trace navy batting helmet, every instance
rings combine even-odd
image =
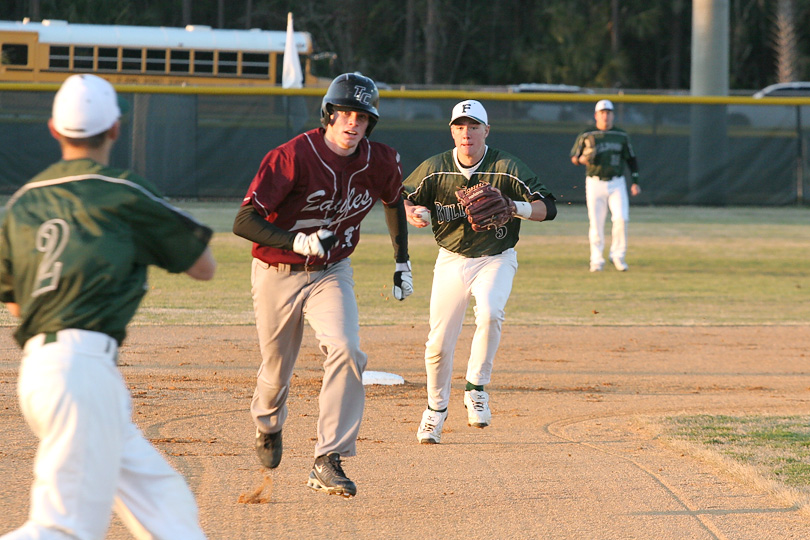
[[[328,123],[334,108],[344,108],[364,112],[370,115],[369,123],[366,132],[366,136],[370,135],[379,118],[379,114],[377,108],[379,104],[379,92],[373,80],[359,73],[345,73],[335,78],[330,85],[322,101],[321,109],[322,115],[322,123],[325,127]]]

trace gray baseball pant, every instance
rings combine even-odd
[[[264,433],[274,433],[281,429],[288,415],[287,401],[294,366],[301,347],[305,320],[313,329],[321,350],[326,356],[323,366],[324,372],[320,394],[315,458],[335,451],[344,457],[354,456],[364,408],[365,394],[362,379],[368,357],[360,348],[358,310],[355,297],[353,275],[349,259],[344,259],[318,272],[292,271],[285,264],[275,267],[254,258],[252,265],[252,289],[254,310],[262,360],[257,376],[257,383],[251,405],[251,413],[258,430]]]

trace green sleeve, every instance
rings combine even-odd
[[[0,232],[0,302],[7,303],[16,301],[13,288],[13,270],[11,261],[10,246],[8,239],[8,215]]]
[[[189,215],[161,199],[155,199],[140,196],[132,208],[131,218],[138,262],[142,264],[154,264],[172,273],[178,273],[186,271],[196,262],[207,246],[213,233],[211,229],[197,221]]]
[[[407,199],[417,205],[426,206],[432,205],[435,198],[434,192],[435,188],[429,177],[432,169],[430,165],[430,159],[421,164],[408,176],[403,185]]]
[[[570,157],[573,157],[579,155],[580,153],[581,140],[583,136],[582,132],[581,134],[578,135],[570,152]]]

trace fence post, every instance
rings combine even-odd
[[[802,128],[801,105],[796,105],[796,129],[797,139],[796,192],[796,204],[802,207],[804,197],[803,193],[804,183],[804,176],[806,149],[805,139]]]

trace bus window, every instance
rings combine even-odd
[[[218,74],[237,74],[237,69],[238,53],[234,52],[219,52],[218,57]]]
[[[118,48],[98,47],[98,71],[118,71]]]
[[[269,77],[269,55],[265,53],[250,53],[244,52],[242,55],[242,75],[249,76],[255,76],[265,78]]]
[[[121,71],[126,72],[141,72],[142,68],[142,49],[122,48],[122,60]]]
[[[4,43],[0,52],[1,63],[4,65],[21,66],[26,66],[28,63],[28,46],[23,44]]]
[[[50,46],[49,65],[49,69],[62,70],[68,70],[70,67],[69,63],[70,59],[69,46]]]
[[[213,73],[214,61],[214,56],[213,51],[194,51],[194,74],[209,74]]]
[[[286,33],[282,31],[216,29],[188,27],[184,28],[112,25],[73,24],[62,21],[49,23],[0,21],[0,78],[4,81],[37,82],[61,82],[72,73],[99,73],[114,84],[130,84],[269,85],[279,85]],[[296,47],[301,57],[305,83],[326,87],[332,80],[316,78],[310,71],[311,36],[305,32],[296,32]]]
[[[186,50],[170,50],[170,73],[190,73],[190,51]]]
[[[147,49],[146,54],[146,72],[159,72],[164,73],[166,66],[166,51],[162,49]]]
[[[86,47],[74,46],[73,65],[73,70],[88,70],[92,71],[94,69],[93,62],[93,47]]]

